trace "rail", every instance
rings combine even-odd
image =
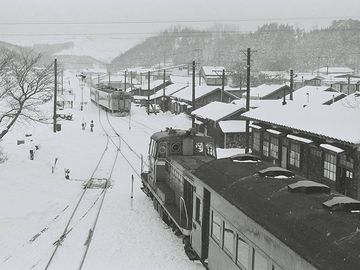
[[[184,207],[186,216],[186,224],[187,228],[189,225],[189,221],[187,209],[185,201],[183,198],[183,197],[180,196],[179,201],[180,199],[180,223],[181,225],[182,217],[182,207]]]

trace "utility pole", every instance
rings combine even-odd
[[[225,78],[225,69],[223,69],[222,72],[222,82],[221,95],[221,99],[220,99],[222,103],[223,101],[224,92]]]
[[[64,94],[64,72],[63,68],[61,72],[62,76],[62,94]]]
[[[100,74],[98,74],[98,88],[100,88]]]
[[[165,90],[166,86],[165,88],[166,82],[166,71],[164,67],[163,74],[163,83],[164,87],[163,89],[162,104],[162,108],[164,113],[166,108],[165,109],[165,104],[166,106],[165,102],[166,104],[165,99]]]
[[[148,71],[148,97],[147,108],[147,112],[149,116],[150,97],[150,71]]]
[[[111,81],[110,76],[110,72],[108,72],[108,85],[110,89],[110,83]]]
[[[348,95],[350,95],[350,74],[347,75],[348,83]]]
[[[293,70],[290,70],[290,100],[293,100],[293,81],[294,77]]]
[[[124,78],[125,76],[124,81],[124,91],[126,91],[127,83],[127,72],[125,69],[125,74]]]
[[[131,92],[132,94],[133,86],[133,80],[132,82],[133,76],[132,71],[130,71],[130,84]]]
[[[199,86],[201,86],[201,67],[199,67]]]
[[[196,110],[195,109],[195,72],[196,64],[194,60],[192,63],[192,111]],[[195,115],[192,114],[192,128],[195,128]]]
[[[53,117],[53,132],[56,133],[57,117],[56,107],[57,105],[57,59],[55,59],[54,64],[54,100]]]
[[[246,111],[249,111],[250,109],[250,76],[251,68],[250,70],[251,58],[250,60],[251,54],[251,48],[247,48],[247,55],[246,53],[247,59],[247,84],[246,107]],[[245,152],[248,153],[249,151],[249,143],[250,145],[249,138],[250,140],[249,131],[249,120],[246,120],[246,143]]]

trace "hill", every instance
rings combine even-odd
[[[347,66],[357,69],[359,64],[360,51],[358,43],[360,39],[360,20],[334,20],[330,26],[322,29],[307,32],[289,25],[273,23],[263,25],[253,32],[247,33],[232,29],[224,28],[203,31],[187,28],[172,28],[148,39],[115,58],[111,63],[111,70],[134,66],[148,66],[157,65],[165,61],[177,64],[191,61],[195,59],[205,65],[222,65],[226,67],[245,66],[246,60],[241,50],[249,47],[256,51],[252,56],[253,68],[260,70],[287,70],[292,69],[304,71],[310,71],[322,66]]]

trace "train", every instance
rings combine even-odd
[[[107,87],[105,88],[92,88],[90,92],[91,101],[104,109],[112,112],[129,113],[131,109],[131,94],[126,92],[111,88]]]
[[[360,261],[359,251],[360,247],[360,202],[331,190],[327,185],[309,180],[286,169],[264,161],[252,154],[241,154],[226,158],[217,159],[213,139],[193,130],[182,130],[169,129],[152,134],[149,146],[149,169],[141,174],[143,191],[152,199],[154,207],[164,222],[173,227],[175,233],[183,238],[186,255],[193,260],[200,260],[207,269],[252,270],[300,270],[359,269]]]

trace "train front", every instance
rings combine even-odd
[[[149,171],[142,173],[143,190],[153,201],[154,207],[165,222],[173,227],[177,234],[181,234],[185,236],[189,236],[191,231],[191,222],[193,207],[192,195],[193,193],[193,181],[188,177],[188,173],[196,169],[201,165],[216,158],[215,144],[213,138],[191,130],[182,130],[169,129],[152,134],[149,146]]]

